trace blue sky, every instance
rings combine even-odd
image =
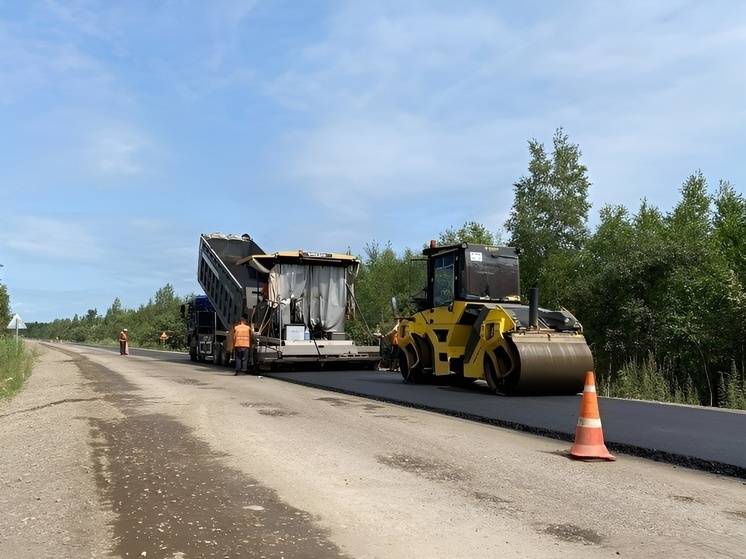
[[[251,233],[265,250],[296,248],[360,251],[368,240],[391,241],[395,247],[418,246],[447,226],[475,219],[498,231],[512,203],[512,183],[526,171],[528,137],[548,141],[559,125],[581,146],[592,181],[593,220],[604,203],[637,206],[642,196],[667,210],[675,202],[678,186],[691,171],[701,168],[713,184],[726,177],[742,192],[746,177],[746,2],[709,2],[432,2],[162,1],[0,1],[0,264],[0,280],[9,286],[13,306],[27,320],[46,320],[96,307],[103,312],[118,295],[126,306],[137,306],[168,281],[181,293],[196,291],[195,270],[198,234],[213,231]]]

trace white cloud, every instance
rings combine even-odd
[[[112,118],[101,109],[88,110],[74,106],[63,105],[59,108],[52,108],[29,117],[17,130],[19,143],[28,155],[19,159],[14,169],[4,170],[12,178],[6,182],[22,184],[27,188],[46,189],[58,189],[63,185],[69,185],[81,190],[106,189],[119,184],[123,181],[158,176],[167,155],[166,150],[154,140],[148,131],[139,126],[136,119]],[[133,188],[139,183],[133,182],[129,186]]]
[[[48,0],[42,4],[28,6],[27,19],[0,21],[0,106],[6,105],[9,124],[13,129],[16,144],[12,147],[25,152],[17,157],[16,170],[3,170],[10,182],[47,188],[56,187],[57,180],[78,181],[131,177],[150,171],[159,154],[154,140],[142,124],[136,100],[110,56],[109,41],[119,32],[100,5],[86,1],[64,3]],[[87,47],[91,38],[97,42],[98,50]]]
[[[90,144],[86,151],[86,158],[90,169],[95,173],[108,177],[120,177],[141,174],[144,170],[144,164],[143,160],[149,147],[148,143],[143,134],[130,127],[113,125],[100,128],[91,133]]]
[[[739,5],[694,5],[682,2],[664,5],[642,3],[623,5],[568,3],[530,18],[491,4],[466,4],[454,8],[441,4],[349,4],[329,20],[325,36],[301,50],[295,64],[267,82],[267,94],[306,117],[303,125],[287,135],[281,170],[332,210],[331,220],[352,219],[393,200],[405,206],[421,203],[425,192],[431,205],[450,204],[461,194],[473,198],[474,215],[482,213],[479,199],[501,207],[511,205],[511,183],[526,171],[526,139],[536,136],[547,141],[556,127],[565,126],[572,140],[580,143],[596,186],[591,194],[597,205],[607,202],[635,203],[642,196],[659,193],[657,202],[668,203],[681,176],[716,159],[723,147],[737,144],[746,121],[746,61],[746,9]]]
[[[240,26],[250,14],[256,4],[256,0],[220,0],[209,2],[207,10],[207,24],[209,28],[212,42],[208,61],[210,68],[217,70],[224,69],[226,58],[238,48],[240,35]]]
[[[91,94],[112,96],[115,90],[111,73],[93,57],[82,51],[73,41],[58,37],[53,38],[33,33],[26,29],[0,21],[0,104],[20,103],[30,96],[41,91],[52,92],[61,97],[83,94],[84,98],[90,98]]]
[[[96,236],[77,220],[34,216],[22,216],[16,218],[12,218],[4,224],[6,230],[3,234],[0,243],[9,249],[18,253],[24,258],[38,259],[43,258],[68,262],[91,263],[104,255],[105,251]]]

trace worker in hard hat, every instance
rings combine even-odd
[[[252,337],[252,331],[247,320],[244,316],[234,328],[233,335],[233,341],[235,365],[235,375],[248,372],[250,357],[250,352]]]
[[[125,328],[120,331],[118,339],[120,347],[120,355],[128,355],[128,330]]]

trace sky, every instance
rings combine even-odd
[[[642,199],[669,210],[686,175],[701,168],[713,186],[724,177],[743,193],[746,177],[746,2],[439,1],[305,2],[276,0],[0,1],[0,265],[0,280],[9,287],[12,306],[27,321],[44,321],[96,308],[103,313],[116,296],[128,307],[138,307],[169,281],[181,295],[200,290],[195,277],[200,232],[249,233],[267,251],[294,249],[361,252],[368,241],[389,242],[397,249],[420,246],[443,229],[474,219],[499,232],[511,208],[513,183],[527,172],[527,139],[549,142],[559,126],[581,147],[591,180],[591,225],[605,203],[636,208]]]

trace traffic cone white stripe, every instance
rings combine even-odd
[[[580,417],[578,421],[577,425],[581,427],[597,428],[601,428],[602,426],[601,420],[599,419],[586,418]]]
[[[591,392],[595,393],[596,391],[596,389],[595,385],[585,385],[584,388],[584,392]]]

